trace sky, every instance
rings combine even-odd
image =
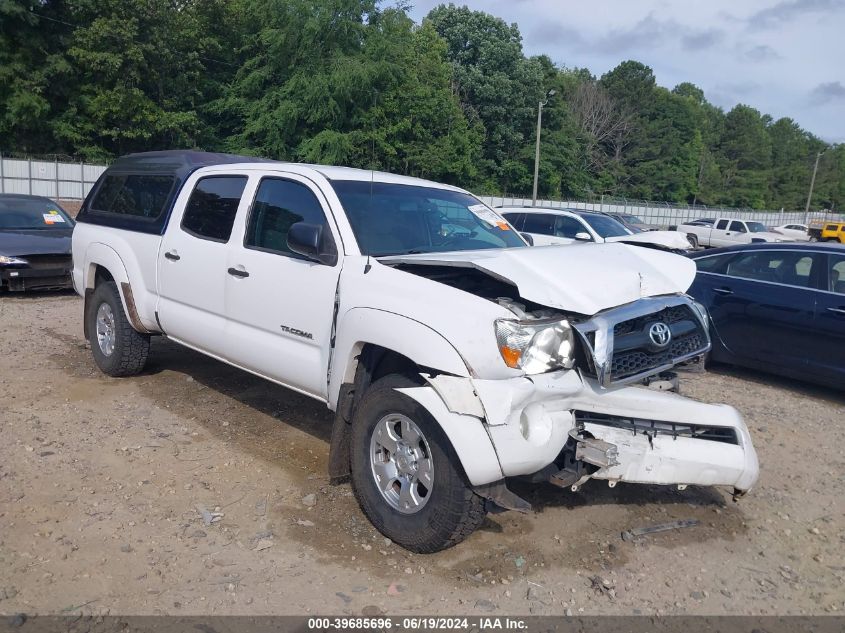
[[[686,80],[701,87],[710,102],[726,110],[742,102],[776,118],[790,117],[807,130],[829,142],[845,142],[845,0],[463,0],[454,3],[490,13],[519,26],[526,55],[547,54],[558,66],[585,67],[598,77],[625,60],[633,59],[651,66],[659,84],[671,88]],[[418,21],[443,0],[413,0],[412,16]]]

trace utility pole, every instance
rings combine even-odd
[[[533,193],[533,201],[532,206],[536,207],[537,201],[540,154],[540,147],[542,120],[542,115],[543,107],[547,104],[549,99],[557,93],[553,89],[548,91],[544,100],[539,101],[536,137],[535,160],[534,170]]]
[[[825,153],[826,149],[825,151],[819,151],[816,157],[813,171],[807,200],[805,208],[805,224],[809,223],[808,222],[808,216],[810,208],[817,171],[819,163],[821,156]]]

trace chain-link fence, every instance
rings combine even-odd
[[[814,211],[807,214],[803,211],[769,210],[758,210],[717,206],[693,205],[620,198],[602,197],[597,199],[579,200],[538,200],[536,207],[578,209],[633,216],[644,222],[664,229],[696,219],[726,217],[761,222],[768,226],[777,226],[790,223],[803,224],[830,220],[845,221],[845,216],[829,211]],[[524,198],[484,196],[480,199],[492,207],[532,207],[532,199]]]

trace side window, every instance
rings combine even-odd
[[[299,221],[322,226],[326,239],[331,239],[325,215],[321,205],[312,191],[306,186],[297,182],[275,178],[265,178],[260,184],[248,223],[245,243],[246,247],[285,255],[296,258],[302,257],[290,251],[287,244],[288,233],[292,225]]]
[[[581,222],[574,218],[567,216],[557,216],[555,220],[555,227],[554,231],[555,236],[574,239],[577,233],[582,232],[588,232]]]
[[[792,251],[756,251],[741,255],[731,261],[727,268],[727,274],[733,277],[784,284],[799,287],[810,288],[811,280],[813,257]]]
[[[555,216],[547,214],[529,213],[526,216],[523,231],[530,233],[549,235],[553,235],[553,228]]]
[[[694,259],[698,272],[720,273],[724,273],[726,265],[734,257],[733,253],[728,255],[714,256],[708,256]]]
[[[247,180],[247,176],[215,176],[199,179],[188,201],[182,220],[181,226],[183,230],[198,238],[225,243],[229,240],[237,211]]]
[[[139,217],[143,219],[153,220],[159,218],[164,210],[175,180],[172,176],[142,175],[125,175],[115,174],[106,176],[90,206],[90,210],[94,213],[100,213]]]
[[[516,230],[521,231],[523,230],[523,226],[526,214],[522,213],[504,213],[503,216]]]
[[[730,224],[730,231],[738,232],[743,233],[748,232],[745,226],[742,222],[736,221],[732,221]]]
[[[845,295],[845,256],[839,255],[829,255],[830,266],[829,279],[829,291],[839,294]]]
[[[728,220],[723,219],[718,221],[715,228],[720,230],[724,230],[727,229],[728,224]]]

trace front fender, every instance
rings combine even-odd
[[[333,351],[329,378],[328,401],[332,410],[336,406],[341,386],[344,382],[353,383],[357,358],[365,344],[377,345],[403,355],[422,367],[434,369],[457,376],[468,377],[470,373],[466,362],[452,345],[440,334],[425,324],[391,312],[370,308],[352,308],[339,319],[336,330],[338,334]]]

